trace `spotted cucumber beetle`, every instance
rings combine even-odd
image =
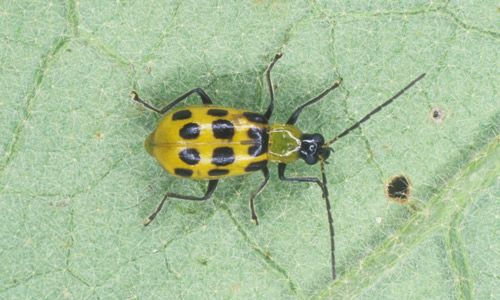
[[[168,173],[178,177],[203,180],[208,180],[208,188],[203,196],[184,195],[168,192],[143,225],[147,226],[154,220],[168,198],[201,201],[209,199],[217,187],[219,180],[226,177],[242,175],[257,171],[261,171],[264,179],[250,197],[249,204],[253,221],[258,224],[254,203],[256,196],[264,189],[269,179],[268,162],[278,162],[278,176],[283,181],[316,183],[321,189],[326,205],[329,226],[331,250],[331,269],[333,280],[336,276],[335,261],[334,228],[324,166],[332,150],[331,145],[357,128],[373,115],[392,102],[426,75],[422,74],[415,79],[389,99],[377,107],[360,120],[329,141],[325,141],[324,137],[319,133],[311,134],[303,133],[295,125],[303,109],[319,101],[341,84],[341,79],[315,97],[296,108],[285,124],[268,124],[274,110],[274,90],[271,78],[271,70],[282,54],[278,53],[267,68],[265,73],[270,96],[270,103],[265,113],[261,114],[241,109],[213,105],[212,99],[200,88],[196,88],[186,93],[159,110],[141,99],[135,91],[131,93],[133,100],[154,112],[164,115],[157,127],[145,140],[145,147],[148,153],[154,157]],[[320,162],[321,178],[313,177],[286,177],[285,172],[287,165],[301,158],[310,166]],[[195,93],[201,98],[202,104],[171,109]]]

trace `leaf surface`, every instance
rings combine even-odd
[[[479,3],[452,1],[369,1],[248,1],[67,1],[0,1],[0,67],[0,217],[0,298],[213,299],[369,299],[434,298],[489,299],[498,295],[499,246],[498,229],[500,183],[499,117],[499,28],[497,3],[486,1]],[[364,116],[420,74],[428,74],[418,84],[356,131],[336,142],[326,169],[335,220],[338,281],[331,282],[327,217],[318,186],[280,182],[275,174],[256,203],[260,226],[251,224],[247,201],[261,180],[260,174],[222,180],[212,200],[204,202],[170,201],[149,228],[141,225],[167,191],[202,194],[207,183],[169,177],[143,148],[143,141],[160,118],[129,101],[129,91],[135,90],[159,108],[194,87],[201,87],[220,105],[265,112],[269,99],[263,73],[276,52],[285,53],[273,71],[277,102],[272,122],[284,122],[295,108],[342,77],[342,86],[303,113],[297,125],[305,132],[321,132],[328,140]],[[411,200],[404,205],[388,200],[384,191],[387,183],[396,175],[405,175],[411,182]],[[319,176],[319,169],[299,162],[289,167],[289,176]],[[185,104],[199,104],[195,96]]]

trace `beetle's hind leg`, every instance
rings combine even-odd
[[[200,88],[196,88],[182,95],[164,107],[159,109],[146,102],[140,98],[137,92],[133,91],[131,92],[131,96],[133,100],[141,104],[148,109],[158,113],[163,114],[179,103],[187,98],[194,93],[198,94],[202,101],[202,103],[207,105],[213,103],[212,99]]]
[[[179,199],[197,201],[203,201],[209,199],[212,195],[216,188],[219,180],[210,180],[208,184],[208,186],[207,190],[203,196],[196,196],[182,195],[174,193],[167,193],[162,200],[155,210],[148,218],[144,223],[144,226],[148,226],[156,217],[157,215],[161,210],[164,204],[169,197],[171,198],[175,198]]]

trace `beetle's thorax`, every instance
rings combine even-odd
[[[302,133],[296,126],[285,124],[274,124],[270,126],[269,133],[269,160],[277,162],[287,163],[291,163],[299,158],[299,152],[301,144],[301,139]]]

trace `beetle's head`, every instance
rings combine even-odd
[[[299,153],[300,158],[302,158],[306,163],[311,165],[316,164],[320,160],[326,161],[330,155],[332,149],[325,144],[324,137],[320,134],[303,134],[301,137],[301,143]]]

